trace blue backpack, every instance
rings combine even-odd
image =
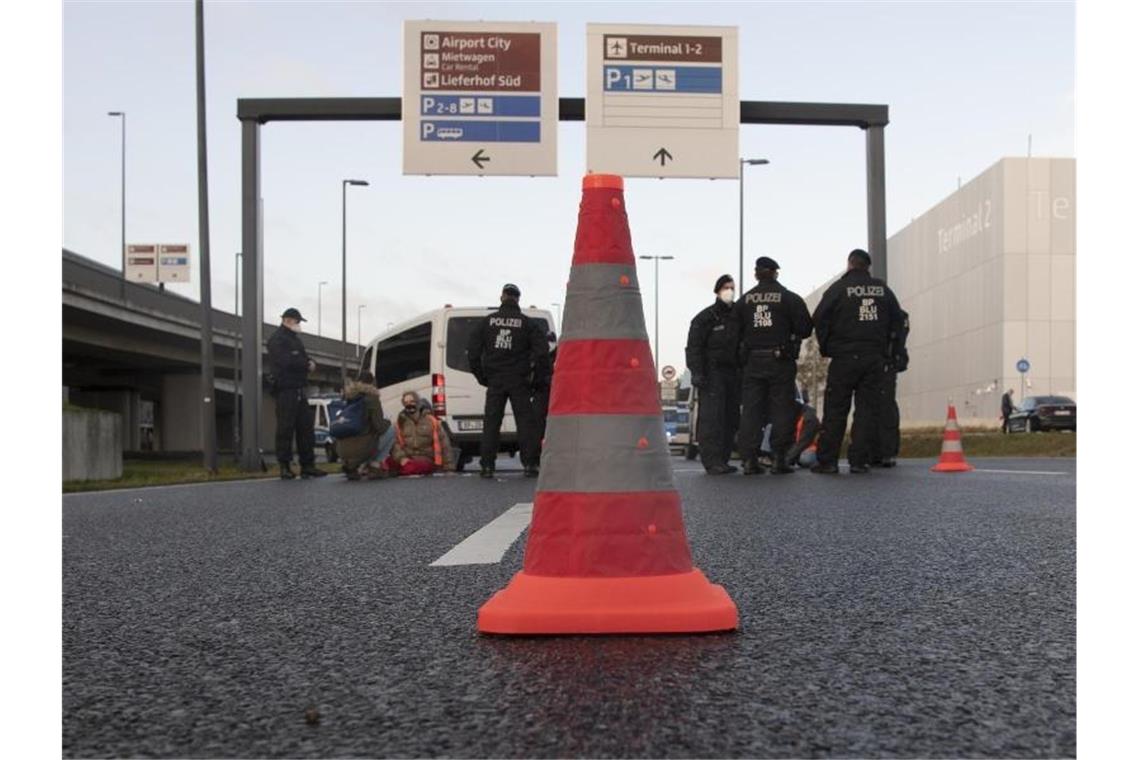
[[[348,438],[364,434],[368,430],[367,410],[364,396],[360,396],[350,401],[339,399],[331,401],[328,406],[330,420],[329,427],[329,435],[338,439]]]

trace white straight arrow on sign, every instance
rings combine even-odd
[[[739,134],[738,35],[736,27],[705,27],[587,24],[587,171],[634,177],[738,178],[739,174]]]

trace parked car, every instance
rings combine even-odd
[[[335,440],[329,433],[329,425],[330,417],[328,405],[333,400],[340,398],[337,394],[326,394],[309,398],[308,402],[314,413],[314,430],[316,447],[325,449],[327,461],[334,463],[338,460],[335,445]]]
[[[1051,430],[1076,430],[1077,420],[1076,403],[1067,396],[1027,396],[1009,417],[1009,428],[1011,432],[1031,432]]]
[[[477,322],[496,310],[496,307],[455,307],[448,305],[408,320],[385,331],[371,340],[362,356],[360,367],[374,373],[385,413],[393,414],[400,409],[400,396],[407,391],[414,391],[431,402],[434,414],[441,420],[458,452],[455,463],[460,470],[477,457],[482,434],[485,390],[470,371],[466,353],[467,341]],[[517,429],[509,403],[501,429],[500,451],[514,455],[518,449]],[[539,321],[543,334],[552,334],[553,317],[549,311],[533,308],[523,308],[523,314]]]
[[[689,410],[685,404],[663,406],[662,411],[666,432],[667,444],[672,452],[684,454],[690,445]]]

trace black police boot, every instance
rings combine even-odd
[[[738,468],[734,466],[726,464],[717,464],[706,468],[706,472],[710,475],[720,475],[731,474],[737,472]]]
[[[897,464],[896,459],[889,457],[883,459],[878,466],[885,468],[894,468]]]
[[[865,464],[850,464],[849,468],[850,474],[870,474],[870,468]]]
[[[793,473],[795,471],[793,467],[789,466],[787,462],[787,456],[782,452],[774,452],[773,459],[774,464],[772,468],[772,473],[778,475]]]
[[[280,479],[285,480],[291,480],[296,477],[289,464],[280,464]]]
[[[481,465],[480,472],[480,477],[486,479],[490,479],[494,477],[495,469],[491,467],[485,465]]]
[[[528,465],[524,467],[524,476],[530,478],[539,477],[539,467],[535,465]]]
[[[321,470],[310,464],[310,465],[301,467],[301,475],[302,479],[306,479],[324,477],[328,474],[325,471]]]
[[[817,463],[810,468],[812,473],[821,474],[838,474],[838,466],[835,464],[829,464]]]
[[[758,460],[754,456],[743,463],[743,475],[757,475],[766,473],[766,468],[762,467]]]

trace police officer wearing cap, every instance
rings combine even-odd
[[[467,354],[471,370],[480,384],[487,387],[481,444],[481,477],[492,478],[499,447],[500,430],[507,401],[510,401],[518,432],[520,457],[526,476],[535,478],[539,470],[540,443],[536,419],[531,400],[532,387],[547,384],[552,373],[549,348],[544,329],[539,322],[524,315],[519,305],[520,291],[517,286],[509,283],[502,288],[500,308],[482,320],[471,333],[467,348]]]
[[[903,328],[903,314],[895,295],[885,282],[870,275],[871,256],[861,248],[849,253],[847,272],[826,290],[814,313],[814,318],[821,355],[830,358],[824,403],[824,416],[818,450],[818,461],[811,471],[830,475],[838,471],[838,459],[853,396],[855,408],[848,458],[851,473],[867,473],[876,426],[884,406],[885,372],[892,333],[900,334]]]
[[[699,312],[691,321],[685,352],[686,363],[691,375],[693,387],[697,388],[699,408],[697,437],[701,460],[707,472],[713,475],[727,474],[737,471],[729,462],[740,418],[740,375],[737,362],[738,328],[732,317],[735,289],[734,278],[726,274],[717,279],[714,288],[717,298],[713,304]]]
[[[778,283],[779,264],[767,256],[757,258],[755,266],[756,286],[744,294],[733,308],[740,335],[739,356],[743,369],[742,395],[743,409],[739,440],[745,475],[764,472],[758,460],[762,431],[767,423],[771,423],[772,472],[779,475],[795,472],[786,460],[794,438],[797,359],[801,342],[811,335],[813,327],[811,317],[802,298]]]
[[[295,307],[283,311],[281,325],[269,339],[267,347],[271,376],[271,391],[275,399],[276,425],[276,454],[282,479],[290,480],[296,477],[291,467],[293,441],[295,437],[301,468],[301,478],[322,477],[327,473],[315,468],[315,451],[314,416],[304,391],[308,374],[316,369],[316,365],[308,356],[299,336],[302,322],[306,321]]]

